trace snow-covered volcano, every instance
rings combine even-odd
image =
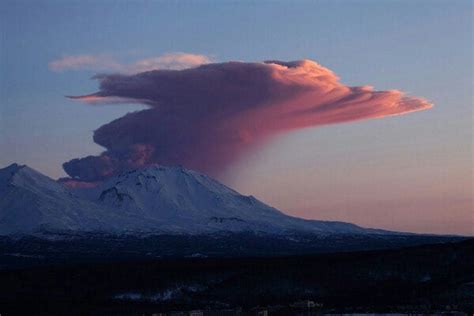
[[[251,196],[244,196],[213,179],[197,172],[178,167],[153,166],[128,172],[112,178],[88,192],[87,197],[77,195],[55,181],[26,166],[13,165],[0,170],[0,235],[20,233],[28,234],[44,231],[64,231],[118,233],[155,233],[204,234],[216,232],[255,232],[273,234],[299,233],[330,234],[345,234],[388,233],[382,231],[367,229],[348,223],[307,220],[289,216]]]

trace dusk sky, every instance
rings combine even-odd
[[[289,214],[306,218],[353,222],[363,226],[415,232],[474,235],[473,166],[473,1],[351,1],[247,2],[189,1],[179,2],[137,1],[7,1],[0,3],[0,168],[14,162],[28,165],[54,178],[67,177],[63,163],[90,155],[97,156],[90,160],[71,163],[69,175],[81,176],[83,180],[98,181],[110,174],[90,171],[105,160],[118,162],[106,170],[112,174],[128,167],[121,160],[140,155],[137,163],[174,162],[205,171],[242,193],[252,195]],[[236,76],[250,88],[241,91],[233,89]],[[112,124],[107,124],[129,112],[148,109]],[[166,70],[153,76],[139,74],[154,69]],[[306,59],[314,62],[287,63]],[[64,96],[86,96],[75,100]],[[163,118],[163,113],[179,117]]]

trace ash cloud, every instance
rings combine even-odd
[[[262,63],[234,62],[206,64],[195,68],[180,70],[156,70],[130,75],[113,74],[96,76],[100,83],[100,90],[93,94],[73,98],[87,102],[121,100],[131,100],[148,105],[148,109],[130,113],[97,129],[94,134],[94,141],[107,149],[99,156],[92,156],[72,160],[64,164],[65,171],[73,178],[84,181],[99,181],[128,169],[152,164],[181,165],[216,176],[247,151],[263,144],[270,138],[288,131],[307,127],[403,114],[430,108],[432,104],[421,98],[406,96],[398,90],[376,91],[371,86],[349,87],[339,82],[339,78],[331,71],[310,60],[292,62],[270,61]]]

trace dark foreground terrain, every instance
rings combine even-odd
[[[302,234],[284,235],[274,235],[250,233],[225,233],[209,235],[161,235],[139,236],[135,235],[67,234],[60,234],[54,233],[40,236],[8,237],[0,237],[0,270],[4,269],[36,266],[43,265],[65,265],[73,263],[90,263],[128,261],[141,261],[151,259],[162,259],[196,257],[234,258],[239,257],[270,257],[304,255],[323,253],[332,253],[392,249],[431,244],[459,241],[467,239],[462,237],[403,234],[356,234],[306,235]]]
[[[47,264],[33,266],[27,262],[22,267],[0,269],[0,314],[5,315],[139,315],[175,310],[210,309],[217,310],[232,309],[255,314],[254,306],[263,306],[278,315],[292,315],[287,308],[296,301],[311,300],[323,305],[316,308],[322,312],[408,312],[463,311],[471,314],[474,310],[474,239],[396,249],[271,257],[203,258],[166,258],[132,259],[101,262]]]

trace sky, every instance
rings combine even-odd
[[[370,86],[383,91],[401,90],[411,97],[423,98],[434,105],[431,109],[397,116],[301,127],[277,133],[225,165],[225,170],[218,175],[219,180],[245,194],[251,194],[289,214],[306,218],[346,221],[369,227],[427,233],[474,234],[473,177],[473,51],[473,9],[471,1],[303,1],[233,2],[203,1],[196,2],[124,1],[6,1],[0,4],[0,167],[16,162],[26,164],[54,178],[66,177],[62,164],[75,158],[101,154],[106,149],[93,142],[94,131],[129,112],[143,110],[147,106],[122,98],[89,104],[64,97],[88,95],[101,90],[98,80],[90,80],[96,74],[118,72],[128,75],[149,69],[150,64],[161,69],[194,67],[202,63],[240,61],[245,65],[268,60],[290,61],[310,59],[336,74],[344,86]]]

